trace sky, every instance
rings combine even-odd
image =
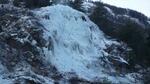
[[[144,14],[149,17],[150,17],[150,0],[101,0],[102,2],[117,6],[118,7],[127,8],[135,10],[140,12]],[[96,1],[98,0],[93,0]]]

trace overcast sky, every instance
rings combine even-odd
[[[102,2],[117,6],[119,7],[132,9],[143,13],[147,16],[150,17],[150,0],[101,0]]]

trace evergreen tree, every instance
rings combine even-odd
[[[73,0],[75,1],[71,1],[70,0],[69,5],[75,9],[80,10],[78,11],[82,11],[81,8],[84,1],[85,0]]]
[[[33,8],[42,7],[50,5],[50,0],[14,0],[13,3],[14,5],[20,7]]]

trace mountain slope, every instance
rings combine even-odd
[[[150,29],[150,24],[147,22],[149,21],[147,17],[142,14],[132,10],[127,9],[123,9],[111,6],[106,4],[100,3],[94,3],[98,6],[97,7],[93,13],[93,14],[90,15],[91,20],[99,26],[103,32],[112,37],[122,41],[128,44],[133,50],[133,54],[134,53],[132,56],[134,57],[131,60],[131,65],[132,63],[134,67],[137,63],[138,64],[145,67],[149,67],[150,53],[149,49],[150,49],[149,45]]]
[[[127,69],[128,64],[126,55],[127,55],[130,48],[126,46],[123,42],[118,42],[111,39],[107,39],[108,36],[105,35],[96,24],[95,24],[84,14],[67,6],[61,5],[56,5],[50,6],[34,9],[21,8],[12,6],[5,4],[0,9],[1,14],[0,19],[1,19],[0,24],[0,52],[1,50],[0,57],[0,83],[4,83],[13,84],[17,83],[22,84],[56,84],[58,83],[63,84],[86,83],[84,84],[118,83],[122,83],[126,84],[127,83],[131,84],[136,82],[140,83],[142,82],[134,77],[139,75],[135,73],[129,73]]]
[[[143,67],[149,67],[150,65],[149,66],[150,54],[149,52],[150,48],[149,46],[150,42],[149,40],[150,36],[150,29],[149,18],[147,17],[143,14],[139,12],[133,10],[120,8],[118,7],[112,6],[108,4],[105,4],[101,2],[85,2],[87,1],[80,3],[80,7],[76,7],[71,5],[73,8],[83,12],[87,14],[93,22],[99,26],[100,30],[102,30],[105,34],[110,36],[110,37],[124,42],[128,44],[127,45],[133,49],[132,55],[131,56],[130,63],[132,68],[137,64]],[[133,69],[136,70],[138,69]]]

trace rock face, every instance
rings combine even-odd
[[[0,11],[4,11],[0,18],[1,19],[0,24],[0,47],[0,55],[1,61],[0,59],[1,64],[5,67],[7,72],[14,73],[11,77],[15,78],[14,83],[20,83],[21,80],[25,82],[25,84],[26,84],[29,82],[41,82],[34,80],[34,81],[27,78],[23,78],[26,76],[26,77],[32,75],[32,73],[30,72],[27,75],[26,71],[31,71],[32,71],[37,74],[48,75],[49,75],[46,70],[47,69],[49,69],[49,71],[51,71],[49,68],[48,66],[52,66],[49,64],[46,68],[45,66],[48,64],[44,62],[44,53],[42,53],[42,51],[41,47],[47,46],[45,45],[46,40],[43,39],[43,32],[42,28],[44,28],[40,24],[37,19],[32,16],[33,14],[27,10],[16,8],[12,6],[11,9],[8,7],[4,5],[4,6]],[[23,75],[24,77],[20,77],[19,75]],[[18,74],[18,72],[22,73],[23,74]],[[10,74],[9,76],[11,76]],[[30,69],[27,69],[28,68]]]
[[[0,84],[61,84],[90,84],[113,83],[122,83],[126,84],[127,83],[131,84],[137,81],[140,82],[140,81],[133,77],[137,74],[132,74],[127,72],[127,68],[125,68],[128,64],[126,57],[128,55],[128,51],[129,47],[125,44],[120,42],[114,41],[111,39],[106,38],[105,34],[100,30],[96,24],[95,24],[84,14],[67,6],[59,5],[50,6],[44,7],[37,9],[29,9],[11,6],[8,6],[7,4],[0,8],[0,69]],[[32,5],[32,7],[37,7],[37,5]],[[25,2],[29,3],[28,0],[24,1]],[[18,0],[17,3],[21,3]]]

